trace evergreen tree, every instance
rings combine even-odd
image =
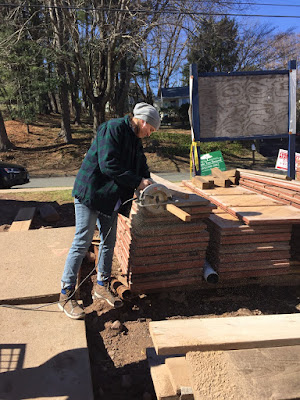
[[[236,22],[226,16],[218,21],[211,17],[204,19],[200,25],[199,32],[190,39],[188,46],[188,56],[187,54],[188,64],[183,68],[183,73],[186,83],[188,83],[189,71],[189,64],[196,63],[198,68],[198,72],[229,72],[234,70],[237,64],[238,58],[238,28]]]

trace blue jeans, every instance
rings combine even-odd
[[[101,281],[110,280],[113,254],[116,239],[117,217],[117,211],[115,211],[111,217],[103,215],[97,211],[90,209],[75,199],[74,203],[75,207],[75,213],[76,227],[75,236],[68,254],[66,261],[62,278],[62,288],[76,285],[77,276],[83,260],[91,244],[94,234],[96,226],[98,227],[100,235],[100,243],[99,247],[97,280]]]

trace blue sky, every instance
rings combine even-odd
[[[288,29],[294,27],[296,33],[300,33],[300,0],[254,0],[254,4],[253,4],[243,13],[248,14],[265,15],[269,15],[269,17],[253,17],[253,20],[257,20],[258,22],[267,23],[275,27],[279,31],[283,31]],[[271,15],[284,16],[298,16],[298,18],[271,17]],[[244,21],[250,19],[248,20],[252,20],[252,17],[242,17]],[[242,4],[242,2],[247,2],[247,0],[240,0]]]

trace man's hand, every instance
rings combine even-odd
[[[145,179],[147,178],[142,178],[142,179],[138,187],[137,188],[138,191],[145,189],[146,187],[152,184],[153,184],[153,183],[152,179],[149,178]]]

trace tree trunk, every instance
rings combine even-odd
[[[49,97],[51,105],[52,112],[57,113],[55,114],[59,114],[59,112],[56,96],[54,92],[50,92],[49,95]]]
[[[57,67],[58,75],[62,78],[59,87],[59,98],[61,109],[61,130],[58,137],[63,137],[66,143],[72,143],[72,137],[70,121],[70,113],[68,93],[68,86],[65,77],[65,67],[62,62],[58,62]]]
[[[55,64],[56,68],[57,75],[59,78],[59,99],[61,110],[61,130],[58,137],[63,137],[66,143],[72,143],[72,137],[70,121],[70,115],[69,100],[68,96],[69,92],[66,77],[66,72],[65,65],[63,59],[63,52],[66,46],[66,43],[64,33],[64,22],[62,14],[62,10],[59,6],[59,2],[55,0],[53,2],[49,0],[47,4],[51,7],[50,10],[50,17],[54,33],[54,38],[53,45],[57,55],[57,59]]]
[[[79,68],[77,64],[75,66],[75,73],[74,71],[75,77],[73,74],[70,64],[67,64],[67,70],[70,83],[71,91],[72,111],[74,115],[74,124],[76,125],[80,125],[81,123],[81,106],[79,100],[78,90],[79,72]]]
[[[0,151],[6,151],[10,149],[14,148],[14,146],[10,141],[8,138],[7,133],[5,126],[3,117],[1,111],[0,112]]]

